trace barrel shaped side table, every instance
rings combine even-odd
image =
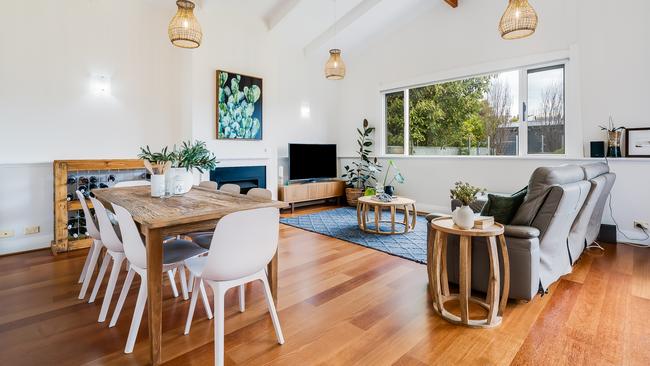
[[[368,233],[386,235],[405,234],[414,229],[417,221],[417,211],[415,205],[415,200],[403,197],[395,197],[392,201],[386,202],[380,201],[371,196],[365,196],[358,199],[357,208],[357,213],[358,225],[361,230]],[[396,212],[397,208],[401,208],[404,214],[403,221],[396,221]],[[382,220],[382,213],[384,208],[390,209],[390,220]],[[370,225],[369,211],[374,209],[374,225]],[[385,231],[380,228],[382,223],[391,225],[390,231]],[[397,231],[396,225],[403,227],[403,231]]]
[[[451,323],[463,325],[475,328],[489,328],[498,326],[501,322],[508,297],[510,279],[508,253],[505,241],[503,225],[497,223],[486,229],[473,229],[465,230],[455,226],[451,218],[440,218],[431,221],[430,226],[427,251],[428,257],[427,266],[434,310],[443,318]],[[485,301],[471,296],[471,249],[473,237],[484,237],[488,249],[490,270],[487,295]],[[459,294],[450,294],[448,282],[446,261],[447,239],[447,235],[456,235],[460,236],[459,265]],[[469,319],[469,305],[470,301],[488,310],[487,318],[482,319]],[[446,310],[444,305],[447,301],[459,299],[461,316],[459,316]],[[500,294],[500,271],[497,247],[497,237],[502,254],[504,276],[503,295]]]

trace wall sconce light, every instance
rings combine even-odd
[[[93,74],[91,80],[91,90],[95,95],[102,96],[107,96],[111,94],[111,88],[110,77],[105,75],[97,74]]]
[[[300,111],[300,115],[302,119],[309,119],[311,116],[311,110],[310,105],[308,102],[304,102],[301,104]]]

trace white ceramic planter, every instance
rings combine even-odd
[[[165,195],[165,175],[161,174],[159,175],[152,175],[151,178],[151,196],[154,197],[161,197]]]
[[[467,230],[473,228],[475,215],[472,209],[468,206],[461,206],[456,209],[452,214],[452,219],[455,225],[463,229]]]
[[[184,168],[172,168],[169,172],[169,182],[171,183],[171,187],[167,188],[171,193],[176,194],[184,194],[190,191],[194,183],[194,177],[193,170],[189,171]]]

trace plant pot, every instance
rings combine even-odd
[[[470,207],[465,205],[460,207],[453,211],[452,215],[452,219],[455,225],[462,229],[467,230],[474,228],[474,223],[475,215],[473,211]]]
[[[184,194],[190,191],[194,184],[194,177],[193,170],[188,171],[187,169],[183,168],[174,168],[169,170],[170,180],[172,184],[167,190],[174,194]]]
[[[153,174],[155,175],[151,175],[151,196],[154,197],[161,197],[165,195],[165,175],[163,174]]]
[[[617,158],[622,157],[621,148],[622,131],[618,130],[619,131],[608,131],[608,152],[607,156]]]
[[[345,192],[346,194],[346,198],[348,205],[352,206],[356,206],[359,198],[363,196],[364,194],[364,190],[360,188],[346,188]]]
[[[384,193],[389,194],[387,195],[393,196],[394,194],[395,187],[393,186],[385,186],[384,189]]]

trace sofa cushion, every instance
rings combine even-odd
[[[492,194],[488,194],[488,199],[481,212],[481,216],[493,216],[496,222],[506,225],[509,224],[523,202],[527,192],[527,186],[521,190],[509,196],[496,195]]]

